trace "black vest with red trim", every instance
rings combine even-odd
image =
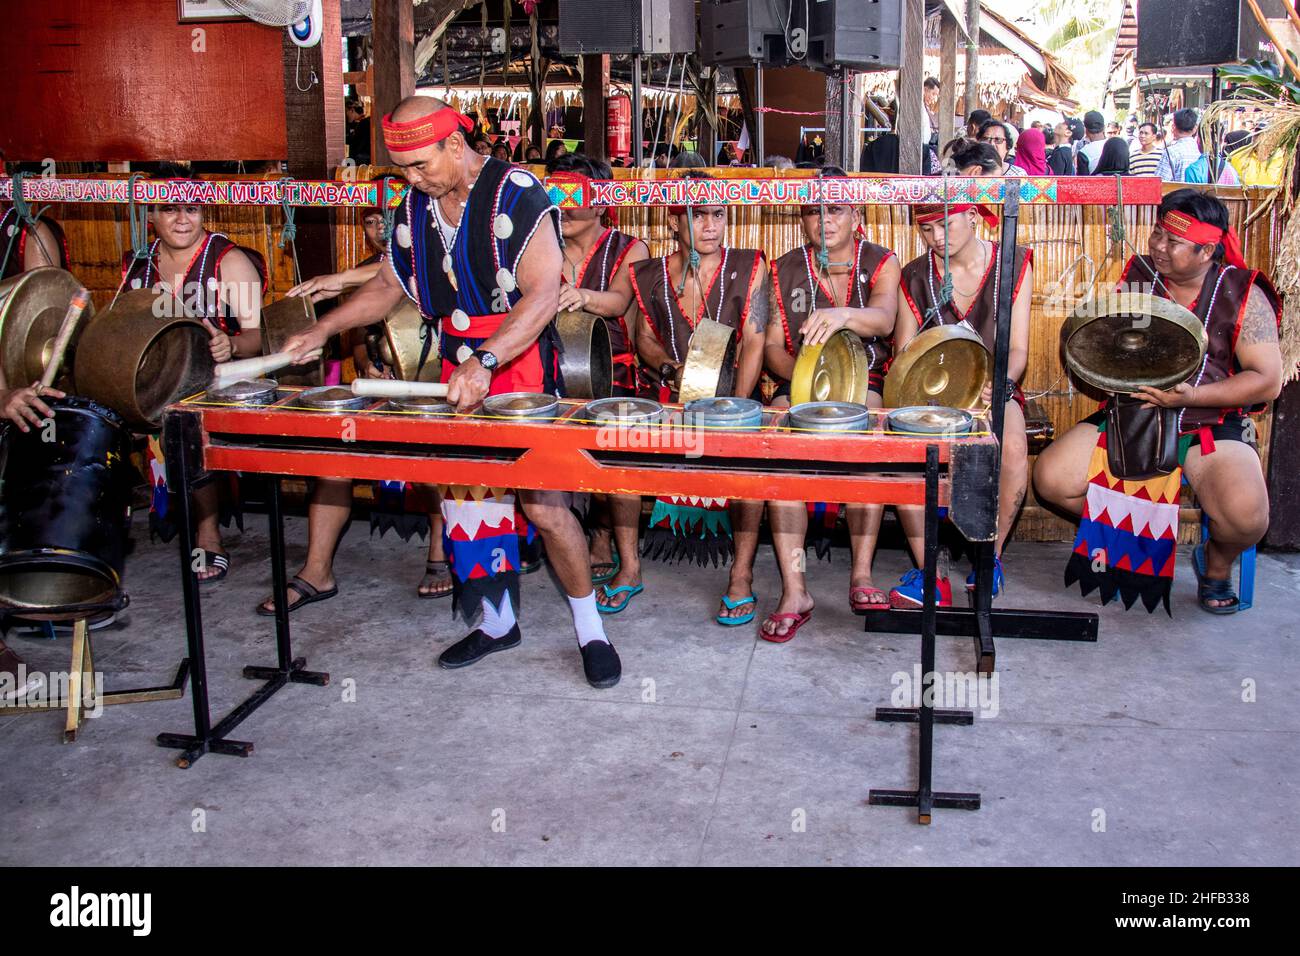
[[[783,327],[786,351],[793,357],[797,354],[802,324],[817,309],[837,307],[833,291],[824,284],[818,270],[815,246],[806,244],[783,255],[772,264],[773,287],[780,320]],[[848,294],[844,307],[859,309],[867,307],[874,287],[884,265],[894,254],[891,250],[860,238],[855,242]],[[891,345],[888,337],[873,336],[861,338],[867,350],[870,371],[875,378],[882,375],[891,355]]]
[[[10,207],[0,217],[0,255],[7,253],[0,269],[0,279],[8,279],[23,272],[27,246],[29,241],[35,242],[33,227],[25,222],[20,222],[16,208]],[[42,265],[53,265],[66,270],[70,267],[66,238],[60,224],[50,217],[43,216],[38,219],[49,229],[55,241],[56,250],[49,250],[50,257],[56,257],[58,261],[46,261]]]
[[[954,301],[949,301],[936,314],[934,310],[942,280],[943,263],[939,257],[929,252],[909,262],[902,270],[901,290],[921,329],[932,323],[951,325],[964,321],[980,335],[990,353],[994,352],[996,334],[997,298],[1001,285],[1000,267],[997,244],[993,244],[989,254],[990,261],[981,282],[980,290],[968,310],[962,314]],[[1032,260],[1032,251],[1018,245],[1015,249],[1012,301],[1019,295],[1026,271]]]
[[[1241,369],[1235,358],[1235,348],[1252,286],[1259,286],[1274,310],[1280,328],[1281,300],[1270,280],[1259,271],[1215,264],[1207,273],[1192,310],[1204,325],[1207,335],[1207,350],[1203,363],[1186,381],[1193,385],[1205,385],[1224,380]],[[1170,298],[1163,283],[1153,282],[1157,271],[1149,256],[1133,256],[1126,264],[1117,286],[1120,292],[1135,288]],[[1227,415],[1248,410],[1189,407],[1182,410],[1179,430],[1185,434],[1223,421]],[[1263,410],[1265,405],[1257,405],[1247,411],[1254,412]],[[1143,267],[1135,269],[1138,260],[1142,260]]]
[[[596,292],[606,292],[632,247],[642,240],[610,227],[603,234],[589,253],[577,276],[577,287]],[[635,388],[635,358],[630,349],[630,339],[623,315],[605,318],[614,361],[613,384],[626,388]]]
[[[716,271],[697,315],[687,318],[677,294],[677,286],[681,279],[680,273],[670,276],[669,257],[648,259],[635,264],[632,271],[633,287],[640,309],[671,361],[685,362],[690,338],[700,318],[708,317],[741,332],[748,317],[750,306],[750,291],[755,273],[763,265],[764,257],[760,250],[724,248],[721,262]]]
[[[408,189],[395,214],[388,261],[404,291],[429,322],[438,322],[442,360],[457,365],[486,339],[460,334],[468,330],[470,317],[505,316],[522,296],[516,281],[517,267],[533,235],[549,217],[558,243],[560,239],[558,211],[542,184],[529,172],[490,157],[485,160],[473,184],[449,248],[442,232],[433,198],[417,189]],[[561,390],[558,374],[557,336],[552,322],[539,337],[548,392]]]
[[[231,250],[238,249],[249,257],[259,275],[261,287],[259,295],[264,294],[267,284],[267,272],[264,257],[255,250],[238,245],[222,233],[209,233],[194,252],[184,277],[184,289],[172,291],[194,315],[208,320],[228,335],[238,335],[240,330],[238,317],[227,303],[222,302],[216,288],[221,279],[220,263]],[[169,282],[173,277],[160,275],[158,264],[158,252],[161,239],[154,239],[147,258],[136,259],[131,252],[124,253],[122,261],[122,282],[125,289],[155,288],[160,282]]]

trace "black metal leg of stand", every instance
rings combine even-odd
[[[870,790],[869,804],[881,806],[916,806],[919,824],[930,824],[933,808],[979,810],[980,798],[976,793],[934,792],[932,783],[933,763],[933,729],[938,715],[933,706],[932,688],[935,681],[935,645],[937,614],[938,494],[939,478],[938,448],[934,445],[927,447],[925,525],[925,548],[921,634],[922,645],[920,703],[915,720],[919,725],[919,778],[916,790]],[[970,712],[944,711],[943,723],[972,723]],[[878,710],[877,719],[893,722],[912,721],[898,709],[889,709],[884,715]]]
[[[280,483],[278,476],[268,478],[268,508],[272,579],[278,665],[274,667],[247,666],[242,670],[245,678],[263,680],[277,685],[272,692],[286,681],[324,686],[329,682],[328,673],[305,671],[305,658],[292,658],[287,588],[286,557]]]

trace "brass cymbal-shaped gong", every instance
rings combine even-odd
[[[919,333],[895,356],[885,380],[884,405],[890,408],[924,405],[936,405],[954,408],[969,408],[976,404],[991,373],[991,357],[981,337],[969,325],[935,325]]]
[[[50,359],[55,339],[71,301],[81,285],[70,272],[56,267],[40,267],[13,277],[0,284],[0,361],[9,387],[29,385],[41,379],[46,364]],[[69,344],[63,366],[65,376],[73,364],[76,346],[82,331],[94,316],[93,306],[89,304]],[[55,385],[66,383],[62,376]]]
[[[846,329],[840,329],[829,337],[825,343],[814,345],[803,345],[798,352],[792,379],[790,400],[792,406],[812,402],[850,402],[864,405],[867,400],[869,365],[866,350],[858,334]]]
[[[421,336],[422,328],[425,324],[419,309],[408,299],[404,298],[383,320],[384,336],[378,343],[380,359],[392,369],[397,379],[408,381],[438,382],[441,374],[440,351],[436,325],[430,324],[427,333],[431,338],[424,365],[420,367],[420,356],[425,343]]]
[[[562,344],[561,370],[567,398],[596,399],[612,396],[612,351],[607,325],[603,318],[581,310],[559,312],[556,321],[556,328]]]
[[[681,370],[678,400],[683,404],[699,399],[720,396],[730,396],[734,390],[738,340],[734,329],[710,319],[701,319],[694,331],[690,340],[686,359]]]
[[[1109,393],[1127,394],[1145,386],[1165,390],[1187,380],[1198,368],[1208,347],[1205,329],[1195,314],[1171,300],[1148,293],[1110,293],[1082,303],[1061,327],[1063,358],[1069,370],[1087,384]]]
[[[286,297],[263,308],[261,314],[263,355],[280,352],[284,343],[291,337],[309,329],[317,322],[314,305],[309,296]],[[274,375],[281,384],[295,386],[318,386],[323,381],[324,357],[298,365],[289,366]]]

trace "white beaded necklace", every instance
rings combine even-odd
[[[1206,331],[1208,340],[1208,324],[1214,308],[1220,286],[1227,273],[1237,267],[1228,266],[1222,269],[1216,281],[1203,322],[1203,327]],[[1209,349],[1207,349],[1195,381],[1192,386],[1193,391],[1201,382],[1208,363]],[[1177,421],[1177,431],[1181,433],[1181,427],[1186,408],[1180,409]]]
[[[668,312],[668,325],[673,356],[676,361],[681,361],[675,335],[675,323],[673,313],[673,299],[675,298],[668,274],[668,262],[669,256],[665,256],[661,261],[665,295],[665,302]],[[719,289],[719,308],[725,300],[725,292],[726,268],[729,249],[723,246],[721,260],[716,276]],[[709,290],[704,290],[700,306],[706,312],[706,317],[711,318],[708,314],[708,304]],[[691,320],[683,311],[682,318],[690,328],[694,329],[698,323]],[[697,289],[699,282],[699,275],[696,271]]]

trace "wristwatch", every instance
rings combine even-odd
[[[478,359],[483,368],[489,371],[494,370],[498,365],[498,358],[491,352],[483,349],[479,349],[472,352],[472,357]]]

